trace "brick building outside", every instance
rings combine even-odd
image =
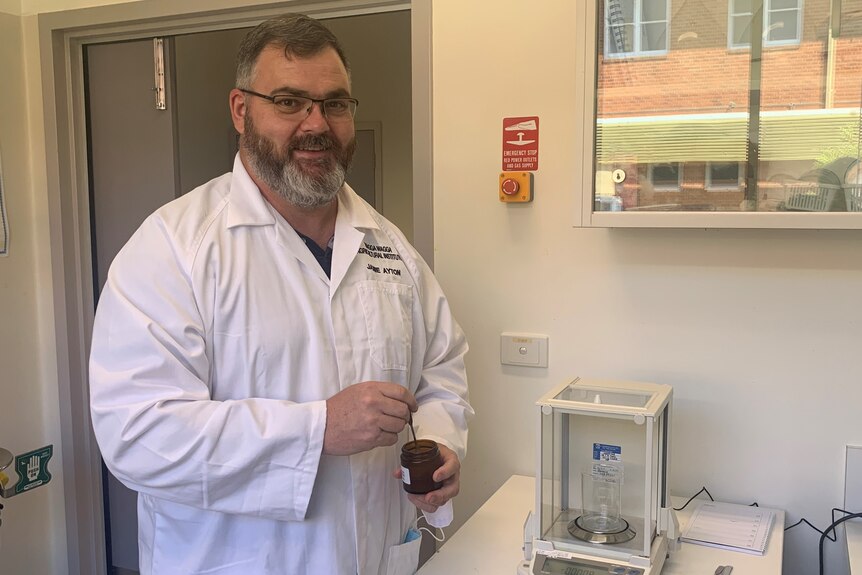
[[[717,210],[724,211],[789,209],[787,190],[806,182],[841,188],[848,177],[856,177],[862,98],[862,0],[763,0],[763,36],[752,46],[750,29],[758,24],[755,0],[600,0],[598,4],[598,48],[596,99],[596,149],[597,195],[621,197],[623,209]],[[848,209],[839,190],[829,210]],[[626,180],[614,183],[613,170],[623,170]],[[757,190],[749,192],[756,172]]]

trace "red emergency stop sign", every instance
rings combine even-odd
[[[538,167],[539,117],[515,117],[503,119],[503,142],[502,171],[536,171]]]

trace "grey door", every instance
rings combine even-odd
[[[166,110],[156,110],[154,89],[154,49],[152,39],[129,42],[86,46],[88,128],[90,180],[94,282],[97,295],[104,284],[110,263],[120,249],[148,215],[177,196],[173,109],[173,94],[168,89]],[[138,570],[136,495],[103,468],[109,572],[118,573]],[[170,42],[166,42],[169,57]]]

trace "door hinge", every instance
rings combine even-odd
[[[164,40],[161,38],[153,38],[154,54],[154,76],[155,84],[153,89],[155,94],[155,107],[159,110],[166,110],[166,104],[165,76],[164,53]]]

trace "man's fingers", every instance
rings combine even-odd
[[[381,430],[382,431],[393,434],[398,434],[403,430],[406,424],[406,420],[401,418],[387,415],[381,415],[378,420],[378,425]]]
[[[444,480],[441,487],[424,495],[424,501],[431,505],[438,506],[442,505],[447,501],[457,496],[460,490],[460,474],[459,472]]]
[[[410,408],[406,403],[386,397],[382,397],[380,408],[381,413],[387,416],[400,419],[403,423],[407,423],[410,418]]]
[[[395,433],[386,432],[381,430],[377,444],[379,446],[390,446],[396,444],[399,436]]]
[[[408,494],[407,496],[409,501],[416,507],[421,510],[427,512],[432,513],[437,510],[438,506],[430,503],[426,500],[426,496],[422,495]]]
[[[380,382],[379,389],[382,395],[390,399],[396,400],[401,403],[406,404],[410,412],[416,412],[418,409],[418,405],[414,396],[407,388],[397,384],[389,382]]]
[[[326,400],[327,406],[327,421],[324,436],[324,453],[332,455],[349,455],[381,446],[393,445],[397,440],[397,434],[401,432],[409,419],[411,410],[415,411],[417,407],[416,401],[411,392],[403,386],[391,382],[367,381],[348,387]]]
[[[445,461],[444,464],[437,468],[434,472],[432,477],[435,482],[444,482],[457,474],[460,470],[460,466],[457,462]]]
[[[457,496],[460,490],[460,482],[454,478],[446,483],[439,489],[422,495],[408,494],[408,499],[417,507],[428,512],[434,512],[440,506]]]
[[[456,453],[445,445],[438,444],[440,453],[444,463],[435,471],[432,477],[435,482],[444,482],[453,477],[458,478],[461,465]]]

